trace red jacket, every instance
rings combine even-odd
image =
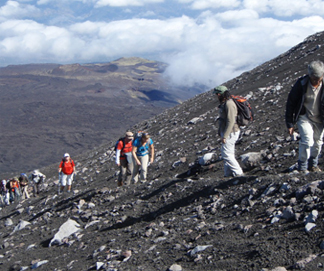
[[[62,160],[60,164],[59,168],[62,168],[62,172],[67,175],[71,175],[74,171],[74,169],[75,165],[73,160],[71,158],[70,161],[64,161]],[[64,166],[63,164],[64,162]]]

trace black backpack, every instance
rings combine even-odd
[[[119,142],[122,141],[123,142],[123,146],[121,150],[121,152],[122,152],[125,146],[125,137],[123,137],[119,138],[116,142],[115,147],[114,149],[116,153],[117,150],[117,147]]]
[[[237,107],[238,111],[238,113],[236,121],[239,126],[245,126],[249,124],[250,122],[254,120],[254,114],[251,106],[247,99],[243,97],[234,95],[231,95],[232,100],[233,100]]]

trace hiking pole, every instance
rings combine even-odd
[[[58,194],[60,194],[60,189],[61,191],[60,187],[61,189],[61,172],[59,172],[58,176],[59,174],[58,181],[59,179],[58,184]]]

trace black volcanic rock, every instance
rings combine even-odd
[[[182,270],[299,270],[320,270],[323,266],[323,182],[324,172],[301,174],[292,170],[298,155],[298,141],[292,141],[287,132],[284,120],[285,102],[291,86],[297,78],[305,73],[307,63],[322,56],[324,33],[318,33],[276,58],[225,83],[236,94],[250,96],[250,101],[255,110],[255,121],[242,130],[242,136],[236,147],[237,156],[249,153],[261,153],[259,163],[245,170],[246,176],[235,178],[223,178],[223,162],[218,158],[220,154],[220,139],[217,134],[217,101],[210,91],[199,95],[133,126],[132,131],[147,130],[152,136],[156,150],[156,160],[149,168],[149,182],[142,184],[118,187],[116,182],[118,170],[114,163],[114,144],[100,146],[74,158],[78,172],[73,187],[73,194],[57,195],[57,164],[40,169],[47,175],[46,187],[40,196],[3,208],[0,223],[0,257],[1,270],[27,270],[38,263],[39,269],[48,270]],[[49,246],[62,225],[70,220],[81,229]],[[206,153],[212,153],[213,159],[203,164],[199,162]],[[322,156],[319,166],[324,168]]]

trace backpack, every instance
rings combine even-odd
[[[239,127],[240,126],[245,126],[249,124],[249,122],[253,121],[254,119],[254,114],[251,106],[247,99],[241,96],[231,95],[232,100],[233,100],[237,107],[238,111],[238,113],[236,121]]]
[[[141,138],[144,132],[145,133],[144,131],[143,131],[138,131],[136,134],[135,132],[134,141],[138,138]]]
[[[122,152],[125,146],[125,137],[123,137],[119,138],[116,142],[115,147],[114,149],[116,153],[117,149],[117,148],[119,141],[122,141],[123,142],[123,146],[121,150],[121,152]]]
[[[62,158],[62,170],[64,168],[65,160],[66,159]],[[73,161],[70,157],[70,162],[72,165]],[[40,179],[44,178],[42,177],[44,176],[40,176]],[[33,174],[33,176],[34,176],[34,175]],[[36,176],[36,175],[35,174],[35,176]]]

